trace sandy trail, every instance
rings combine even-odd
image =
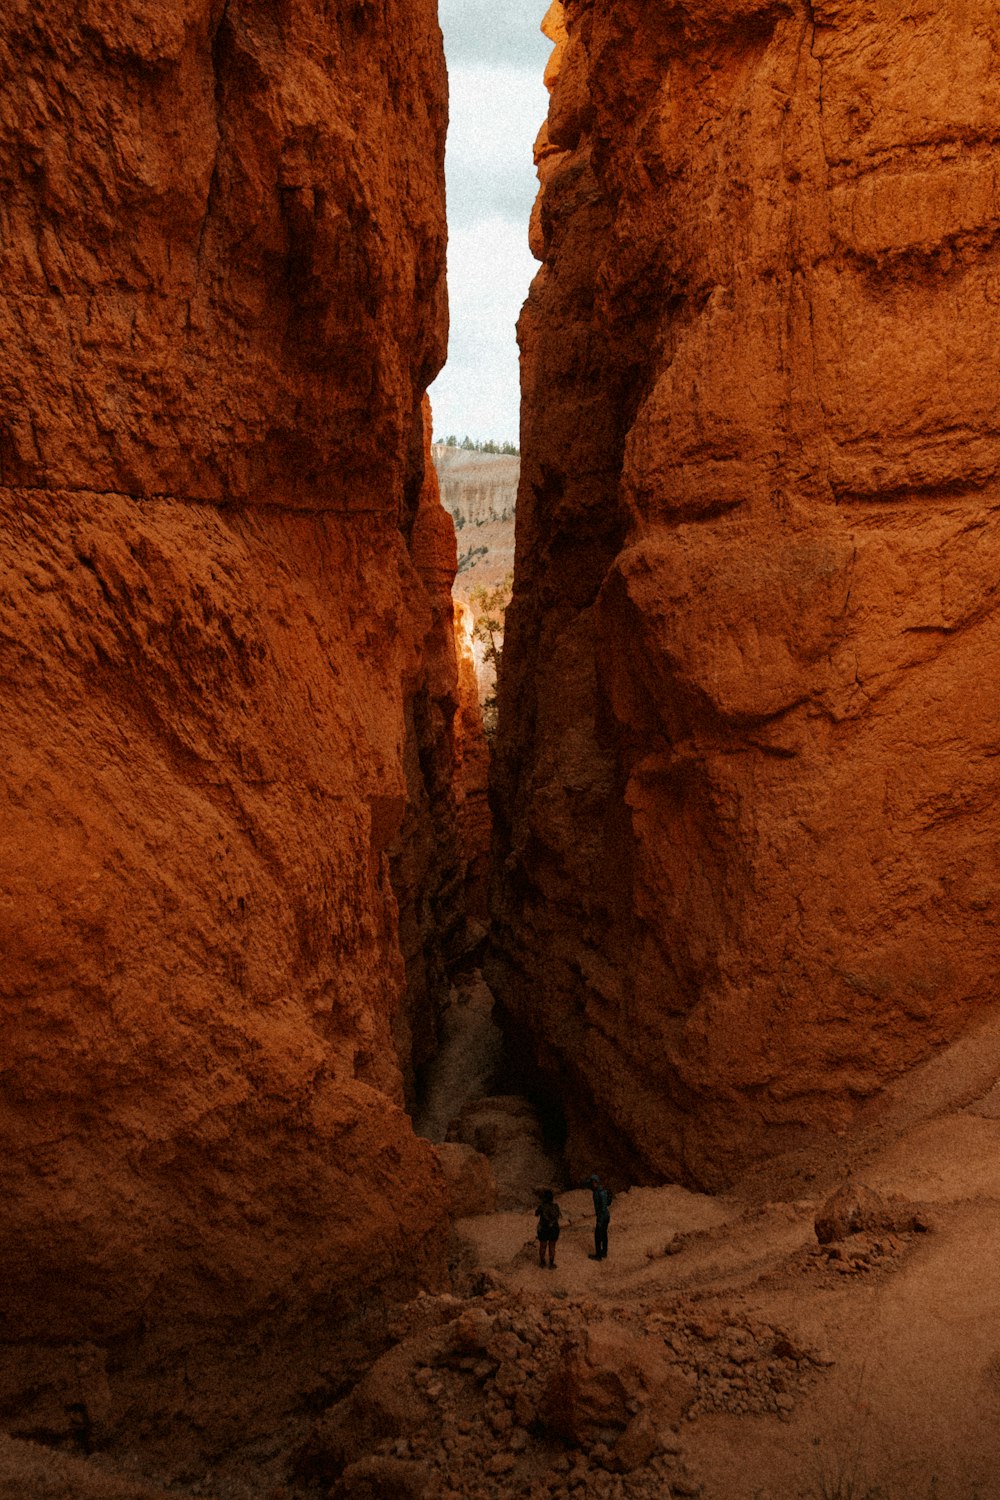
[[[728,1198],[710,1198],[676,1188],[634,1189],[615,1198],[608,1262],[588,1261],[593,1221],[588,1192],[561,1194],[564,1222],[556,1271],[538,1269],[531,1211],[487,1215],[458,1225],[471,1257],[522,1301],[562,1298],[586,1320],[632,1317],[637,1307],[651,1327],[664,1312],[692,1306],[729,1324],[757,1320],[789,1331],[796,1343],[820,1353],[821,1360],[780,1413],[705,1411],[683,1425],[684,1452],[707,1500],[1000,1500],[1000,1129],[997,1081],[1000,1029],[992,1024],[918,1071],[831,1153],[801,1153],[754,1173]],[[932,1232],[898,1236],[889,1254],[858,1270],[829,1260],[817,1247],[813,1218],[831,1189],[852,1176],[877,1192],[929,1207]]]
[[[847,1136],[760,1166],[724,1196],[711,1197],[675,1187],[633,1187],[614,1198],[608,1261],[591,1262],[593,1215],[590,1192],[577,1188],[558,1195],[564,1217],[555,1270],[538,1267],[533,1208],[539,1187],[558,1184],[561,1164],[545,1150],[527,1100],[490,1091],[508,1087],[488,989],[475,979],[457,991],[441,1053],[429,1076],[419,1128],[434,1141],[457,1135],[490,1154],[507,1207],[457,1223],[456,1286],[401,1308],[393,1346],[344,1402],[275,1439],[273,1453],[236,1455],[193,1492],[220,1500],[282,1500],[323,1492],[333,1500],[747,1500],[1000,1500],[1000,1025],[990,1024],[914,1073]],[[102,1488],[95,1465],[79,1460],[68,1479],[32,1444],[5,1454],[11,1495],[148,1495],[145,1485]],[[814,1222],[830,1193],[849,1181],[880,1194],[890,1225],[820,1248]],[[615,1380],[651,1346],[669,1373],[669,1414],[651,1387],[636,1387],[608,1430],[567,1430],[591,1402],[614,1406]],[[302,1483],[296,1466],[302,1451],[327,1457],[327,1488]],[[18,1487],[33,1464],[57,1488]],[[611,1328],[611,1364],[586,1364]],[[583,1372],[574,1397],[560,1382],[569,1365]]]

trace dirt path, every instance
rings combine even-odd
[[[675,1500],[1000,1500],[1000,1026],[990,1026],[916,1073],[831,1150],[801,1151],[749,1174],[728,1196],[712,1198],[675,1187],[630,1189],[614,1199],[608,1260],[593,1262],[591,1194],[577,1189],[558,1194],[564,1220],[555,1269],[538,1267],[533,1208],[538,1187],[557,1182],[561,1164],[548,1153],[527,1100],[496,1092],[504,1060],[486,987],[474,982],[457,993],[440,1058],[429,1077],[420,1129],[434,1141],[456,1136],[490,1155],[506,1206],[457,1223],[456,1282],[451,1294],[423,1296],[398,1313],[396,1342],[343,1401],[276,1437],[270,1452],[237,1457],[193,1492],[219,1500],[481,1500]],[[820,1247],[814,1226],[833,1188],[872,1193],[878,1211],[868,1227]],[[0,1493],[16,1500],[24,1464],[48,1465],[45,1454],[22,1444],[0,1463]],[[79,1494],[103,1493],[89,1462],[80,1472]]]
[[[663,1489],[664,1475],[636,1470],[611,1494],[702,1494],[706,1500],[1000,1500],[1000,1109],[995,1028],[986,1028],[911,1078],[830,1160],[791,1158],[766,1169],[774,1199],[761,1203],[762,1173],[730,1198],[711,1199],[673,1188],[635,1189],[616,1198],[608,1262],[587,1260],[593,1218],[586,1192],[561,1195],[565,1227],[554,1272],[537,1268],[531,1213],[514,1211],[461,1222],[459,1229],[476,1263],[519,1305],[539,1309],[563,1303],[580,1339],[590,1324],[606,1321],[668,1330],[666,1348],[695,1394],[673,1443],[681,1446],[686,1470],[678,1488]],[[883,1197],[921,1205],[930,1231],[850,1236],[829,1256],[817,1244],[813,1221],[829,1189],[852,1176]],[[820,1192],[795,1197],[811,1175]],[[603,1492],[592,1472],[582,1494]]]

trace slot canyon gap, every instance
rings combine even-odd
[[[0,25],[0,637],[6,801],[0,836],[2,1406],[30,1434],[108,1443],[122,1429],[196,1457],[272,1425],[305,1392],[337,1393],[405,1298],[449,1285],[448,1198],[438,1153],[410,1127],[418,1072],[432,1058],[451,971],[482,938],[481,756],[470,677],[452,634],[453,529],[437,498],[423,395],[446,358],[445,69],[433,0],[8,0]],[[541,265],[522,317],[522,456],[513,601],[507,619],[494,773],[490,981],[527,1063],[559,1090],[572,1169],[720,1190],[755,1161],[850,1130],[891,1084],[994,1013],[1000,876],[997,683],[1000,16],[963,0],[556,0],[532,245]]]

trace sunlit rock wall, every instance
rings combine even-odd
[[[450,997],[450,972],[470,962],[483,937],[485,867],[489,861],[490,825],[470,821],[475,798],[485,807],[488,754],[477,697],[471,696],[452,590],[456,574],[456,537],[453,521],[442,505],[431,450],[431,411],[424,399],[423,482],[403,525],[412,561],[430,611],[430,627],[423,626],[423,649],[406,695],[404,765],[407,788],[407,813],[391,852],[392,881],[399,903],[399,937],[406,968],[404,999],[393,1021],[408,1108],[417,1106],[421,1069],[435,1056],[443,1010]]]
[[[998,15],[960,2],[705,0],[648,7],[635,0],[569,0],[549,11],[551,110],[537,147],[542,190],[531,231],[542,267],[521,322],[525,399],[515,601],[507,620],[498,780],[500,932],[492,979],[538,1061],[563,1082],[575,1162],[597,1160],[643,1178],[675,1173],[719,1185],[744,1161],[846,1126],[888,1080],[977,1022],[994,1002],[1000,890],[997,717],[1000,273]]]
[[[291,1388],[334,1386],[390,1299],[443,1276],[444,1193],[431,1153],[411,1134],[393,1036],[406,970],[389,854],[456,835],[446,783],[458,695],[450,616],[450,521],[426,501],[421,395],[443,360],[445,344],[443,166],[446,84],[433,0],[323,7],[292,0],[189,0],[169,6],[13,2],[0,17],[0,657],[5,687],[2,738],[5,813],[0,826],[1,1316],[5,1346],[48,1353],[4,1360],[3,1411],[16,1430],[108,1437],[148,1375],[178,1389],[142,1398],[147,1435],[163,1406],[217,1437],[228,1421],[243,1435]],[[456,850],[433,865],[462,889]],[[305,1375],[288,1351],[297,1341],[315,1363]]]

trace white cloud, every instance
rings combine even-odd
[[[533,64],[504,65],[494,62],[485,21],[495,13],[477,0],[461,0],[459,57],[464,57],[478,35],[488,56],[455,63],[448,12],[456,13],[458,0],[441,9],[449,55],[451,114],[446,165],[448,194],[451,333],[448,363],[431,390],[436,432],[502,440],[517,438],[519,423],[518,359],[515,330],[516,320],[536,267],[527,246],[528,220],[537,190],[532,147],[549,102],[541,77],[550,45],[540,34]],[[514,10],[537,26],[545,7],[521,3]]]
[[[548,97],[540,75],[534,71],[477,64],[450,69],[451,113],[446,166],[450,226],[457,229],[475,220],[497,215],[521,221],[525,226],[538,187],[533,161],[533,141],[547,113]]]
[[[527,226],[496,217],[465,227],[452,234],[449,249],[449,280],[452,331],[447,365],[430,390],[435,434],[517,441],[519,427],[519,380],[516,321],[537,266],[527,247]]]
[[[531,147],[547,111],[548,97],[541,78],[552,46],[539,29],[550,0],[452,0],[440,0],[439,10],[449,68],[451,112],[446,166],[448,196],[451,333],[448,363],[430,391],[435,413],[435,433],[502,440],[518,438],[520,402],[515,324],[536,266],[527,247],[528,220],[537,190]]]
[[[541,36],[540,26],[548,6],[548,0],[505,0],[501,7],[492,0],[440,0],[439,13],[450,62],[478,60],[536,66],[540,75],[550,44]]]

